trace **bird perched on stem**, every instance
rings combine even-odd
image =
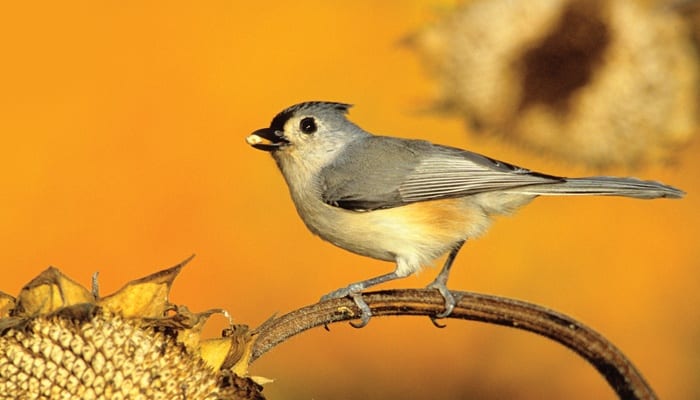
[[[683,197],[683,191],[660,183],[632,178],[602,177],[566,178],[535,172],[475,153],[426,141],[373,135],[346,119],[349,104],[314,101],[294,105],[275,115],[269,127],[254,131],[246,140],[254,148],[270,152],[284,176],[299,215],[313,233],[342,248],[361,255],[397,263],[393,272],[351,284],[323,296],[322,300],[350,296],[362,312],[359,327],[367,325],[372,313],[360,293],[368,287],[410,275],[444,254],[449,254],[438,276],[428,287],[437,289],[445,299],[445,311],[435,317],[448,317],[455,305],[455,300],[446,285],[453,261],[466,240],[477,237],[486,231],[493,215],[508,214],[540,195],[599,195],[631,197],[645,199]]]

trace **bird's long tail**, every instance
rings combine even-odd
[[[600,176],[598,177],[572,178],[566,178],[563,182],[549,184],[526,186],[517,189],[519,193],[535,195],[588,195],[617,196],[630,197],[644,199],[667,198],[682,198],[686,193],[674,187],[657,182],[641,180],[636,178],[624,178]]]

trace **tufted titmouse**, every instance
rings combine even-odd
[[[491,215],[508,214],[539,195],[604,195],[634,197],[643,199],[683,197],[684,192],[657,182],[628,178],[605,177],[565,178],[535,172],[467,151],[423,141],[373,135],[347,120],[345,115],[351,105],[331,102],[306,102],[289,107],[275,116],[269,127],[255,131],[245,139],[251,146],[271,153],[286,181],[298,213],[308,228],[323,239],[352,252],[377,259],[397,262],[393,272],[355,283],[327,294],[322,300],[351,296],[362,312],[360,326],[365,326],[372,313],[360,294],[365,288],[410,275],[444,254],[450,252],[440,273],[428,287],[437,289],[445,299],[445,311],[436,317],[448,317],[456,304],[446,285],[451,266],[459,250],[467,239],[478,237],[490,226]]]

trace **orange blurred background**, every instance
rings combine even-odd
[[[317,2],[166,1],[5,2],[0,12],[0,130],[3,140],[0,161],[0,247],[3,269],[0,290],[13,294],[50,264],[87,286],[92,273],[99,270],[102,294],[111,293],[125,283],[198,254],[174,285],[172,300],[198,310],[224,306],[238,322],[257,326],[277,311],[282,313],[313,302],[332,289],[392,270],[393,265],[353,255],[311,236],[297,216],[282,179],[269,155],[246,146],[243,138],[255,129],[263,127],[284,107],[303,100],[330,100],[354,103],[350,118],[372,132],[420,138],[470,149],[537,170],[563,175],[595,173],[537,158],[492,143],[469,140],[461,121],[419,112],[434,97],[433,88],[414,55],[398,42],[433,18],[451,1]],[[484,238],[469,243],[458,257],[450,287],[530,300],[576,317],[608,337],[630,357],[663,399],[700,398],[700,251],[697,244],[700,233],[700,144],[695,143],[675,166],[634,171],[637,176],[665,181],[689,192],[682,201],[642,201],[614,198],[547,198],[537,200],[513,217],[501,218]],[[557,344],[521,331],[449,320],[447,329],[435,329],[427,318],[377,318],[361,331],[342,325],[312,330],[274,349],[253,365],[252,373],[276,379],[264,389],[270,399],[439,398],[531,398],[612,399],[616,396],[593,368]],[[437,269],[429,270],[386,287],[420,287],[431,281]]]

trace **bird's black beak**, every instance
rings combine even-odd
[[[283,132],[269,128],[264,128],[255,131],[246,138],[246,142],[253,147],[257,149],[272,152],[277,150],[290,142],[283,136]]]

